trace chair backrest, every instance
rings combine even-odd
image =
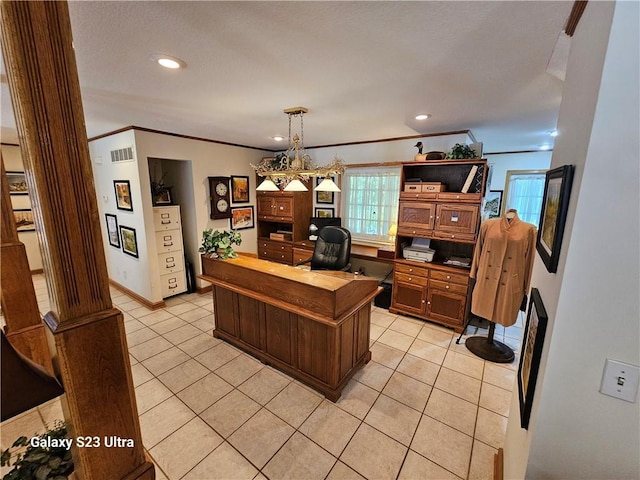
[[[325,226],[319,232],[311,262],[311,270],[341,270],[350,265],[351,237],[350,232],[345,228],[334,226]]]

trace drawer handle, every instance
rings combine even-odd
[[[408,280],[411,281],[412,281],[412,277],[409,277]]]
[[[449,279],[452,277],[449,275],[447,275],[446,278]]]
[[[162,245],[166,247],[173,246],[173,242],[168,243],[166,242]]]
[[[422,300],[421,304],[422,302],[424,305],[425,301],[426,300]]]
[[[172,222],[169,220],[163,220],[162,219],[161,224],[166,225],[166,224],[170,224]]]
[[[168,289],[169,287],[169,289],[173,289],[177,288],[177,284],[175,285],[169,285]]]
[[[161,218],[169,218],[170,214],[168,213],[161,213]]]
[[[175,267],[175,263],[168,265],[166,265],[166,268],[171,268]]]
[[[451,238],[455,238],[455,235],[451,235]]]
[[[414,230],[411,232],[414,234],[417,232]]]
[[[456,199],[459,199],[460,197],[460,195],[458,195],[457,194]]]
[[[411,268],[409,268],[409,272],[413,272],[413,269]]]
[[[281,250],[284,250],[286,248],[283,246],[281,246]]]
[[[427,305],[431,305],[431,302],[427,302]]]
[[[449,285],[445,285],[447,286],[444,288],[449,289],[450,288]]]

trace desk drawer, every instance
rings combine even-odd
[[[395,272],[413,276],[421,276],[426,278],[428,275],[428,269],[426,268],[412,266],[408,265],[400,264],[395,264]]]
[[[313,255],[313,251],[305,249],[295,248],[294,246],[293,251],[293,264],[295,264],[303,262],[310,259]]]
[[[156,244],[158,253],[180,252],[183,248],[182,231],[180,230],[169,230],[167,231],[162,231],[156,232]]]
[[[259,258],[269,260],[276,261],[282,263],[293,264],[293,248],[291,244],[281,242],[261,240],[258,243],[258,250]]]

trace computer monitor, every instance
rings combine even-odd
[[[317,240],[317,236],[320,229],[326,226],[341,226],[341,217],[334,217],[330,218],[324,217],[310,217],[309,240],[313,241]]]

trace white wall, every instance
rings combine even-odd
[[[29,266],[32,271],[42,269],[43,265],[36,231],[18,232],[19,241],[24,244]],[[1,147],[3,160],[6,172],[16,171],[23,172],[25,171],[21,153],[20,147],[16,146],[3,144]],[[13,209],[32,209],[29,195],[11,195],[11,201]]]
[[[550,275],[538,256],[534,267],[532,286],[539,289],[549,317],[549,322],[532,411],[529,430],[520,429],[517,388],[513,395],[505,442],[505,478],[608,478],[637,478],[640,474],[640,411],[638,401],[630,403],[600,394],[599,390],[605,358],[611,358],[638,365],[640,361],[639,266],[640,262],[638,221],[640,217],[639,176],[639,50],[640,41],[638,31],[639,3],[621,2],[614,3],[589,2],[572,43],[558,125],[561,135],[556,139],[551,168],[569,163],[577,165],[558,273]]]
[[[548,169],[551,162],[552,151],[542,151],[540,152],[534,152],[485,155],[487,159],[490,170],[490,182],[487,186],[487,190],[505,190],[506,173],[510,170],[544,170]]]

